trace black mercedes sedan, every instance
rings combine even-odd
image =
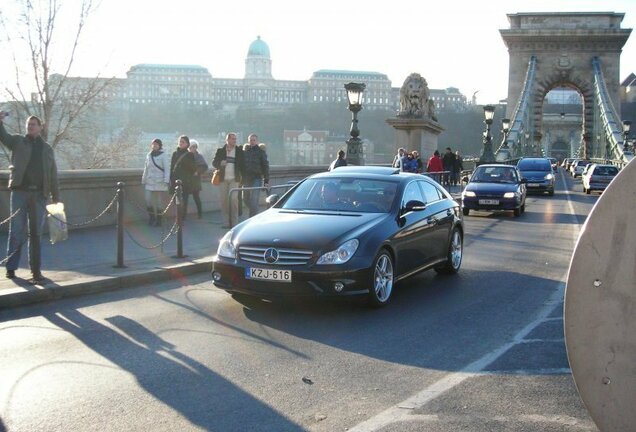
[[[213,261],[212,277],[214,285],[231,293],[266,298],[293,296],[365,296],[371,305],[382,306],[389,302],[395,283],[417,273],[431,268],[440,273],[457,274],[462,263],[464,226],[460,205],[435,181],[419,174],[401,173],[397,168],[349,166],[307,177],[282,196],[271,208],[237,225],[222,238]]]

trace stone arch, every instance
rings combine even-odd
[[[533,134],[536,141],[541,139],[543,126],[542,109],[545,96],[552,88],[563,86],[575,89],[582,95],[583,102],[582,129],[582,143],[587,154],[589,154],[590,137],[594,135],[594,73],[591,60],[597,56],[601,63],[606,84],[615,108],[620,110],[619,97],[620,82],[619,75],[620,57],[621,51],[631,33],[631,29],[622,29],[620,26],[625,14],[610,12],[564,12],[560,13],[526,13],[508,14],[510,28],[499,30],[509,52],[509,75],[507,117],[512,116],[522,93],[529,60],[534,56],[536,60],[534,93],[531,98],[532,103],[531,110]]]

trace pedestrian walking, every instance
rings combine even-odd
[[[405,154],[406,152],[404,148],[399,148],[397,153],[394,157],[392,164],[392,167],[396,168],[400,168],[400,171],[403,171],[403,163],[405,158]]]
[[[427,165],[426,171],[429,173],[434,173],[430,175],[432,178],[441,183],[441,173],[443,170],[443,163],[438,150],[435,150],[433,154],[429,159]]]
[[[266,152],[259,146],[258,136],[255,134],[250,134],[248,138],[248,149],[244,151],[245,165],[243,183],[245,187],[269,187],[269,164]],[[260,194],[260,189],[252,189],[254,190],[244,191],[244,200],[249,210],[249,218],[259,213],[258,207]]]
[[[166,154],[163,152],[161,139],[155,138],[151,143],[151,150],[146,156],[142,177],[142,181],[147,209],[149,216],[148,224],[152,226],[161,226],[163,213],[170,181],[170,163]]]
[[[202,219],[202,205],[200,197],[200,192],[202,189],[201,177],[207,172],[208,166],[204,158],[198,151],[199,145],[198,141],[191,139],[189,148],[187,149],[194,155],[195,170],[192,181],[192,193],[193,199],[197,208],[197,215],[198,219]]]
[[[217,149],[212,163],[213,167],[220,171],[219,197],[221,202],[221,207],[224,224],[223,228],[229,228],[238,222],[238,209],[239,197],[237,192],[230,196],[229,191],[242,185],[244,169],[245,165],[243,149],[236,145],[237,137],[235,133],[228,133],[225,139],[226,143],[224,146]],[[230,207],[232,219],[230,221]]]
[[[11,151],[11,167],[8,185],[10,192],[10,215],[15,215],[10,219],[9,227],[6,264],[6,278],[11,279],[17,277],[15,273],[19,265],[22,248],[28,237],[29,264],[31,272],[30,284],[42,283],[45,279],[41,272],[41,236],[45,219],[47,201],[50,197],[53,204],[59,202],[58,173],[53,148],[40,136],[43,127],[41,119],[35,116],[28,117],[26,121],[26,135],[12,135],[6,132],[3,122],[8,113],[0,111],[0,142]]]
[[[424,171],[424,167],[423,162],[418,151],[415,150],[411,153],[413,154],[413,158],[416,162],[417,167],[415,172],[418,173],[423,173]]]
[[[443,184],[450,187],[451,172],[452,173],[454,169],[455,160],[455,156],[450,147],[447,147],[445,152],[442,158],[443,163],[444,179]]]
[[[453,185],[457,185],[460,180],[461,173],[463,170],[463,159],[461,156],[459,151],[457,150],[455,153],[454,167],[452,181]]]
[[[176,186],[176,180],[181,180],[182,186],[182,220],[186,219],[188,203],[188,199],[192,189],[193,178],[196,168],[193,154],[187,150],[190,145],[189,136],[183,135],[178,138],[178,147],[173,153],[171,158],[170,179],[170,192],[173,194]]]
[[[328,171],[331,171],[341,166],[347,166],[347,162],[345,158],[345,154],[344,150],[339,150],[337,158],[333,161],[332,162],[328,168]]]

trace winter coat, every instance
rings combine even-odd
[[[42,147],[42,172],[43,188],[42,192],[45,197],[50,197],[55,202],[59,202],[58,172],[52,147],[39,136],[35,138],[19,135],[12,135],[7,133],[1,121],[0,123],[0,141],[5,146],[12,151],[11,157],[10,174],[8,185],[9,189],[19,188],[22,184],[27,167],[30,160],[34,141],[39,141]]]
[[[269,164],[266,152],[256,145],[252,146],[248,146],[247,150],[244,150],[245,167],[244,174],[244,183],[249,184],[256,179],[263,178],[264,183],[269,183]]]
[[[245,167],[244,152],[241,146],[235,146],[235,180],[240,184],[242,184],[243,175]],[[225,145],[217,149],[213,160],[212,164],[214,168],[220,170],[221,181],[225,181],[225,166],[220,165],[223,160],[227,160],[227,145]]]
[[[442,164],[442,159],[438,156],[432,155],[428,162],[426,171],[429,172],[439,172],[444,171],[443,162]]]
[[[193,176],[192,191],[201,191],[202,188],[201,183],[201,176],[206,173],[208,169],[208,165],[204,158],[201,154],[197,152],[198,153],[192,153],[194,156],[195,165],[196,169]]]
[[[196,168],[193,154],[186,149],[185,150],[178,148],[173,154],[172,153],[170,175],[170,191],[173,192],[176,185],[176,180],[179,179],[182,181],[183,193],[189,193],[192,191],[193,179]]]
[[[170,168],[168,156],[164,151],[155,156],[152,155],[153,152],[149,152],[146,157],[145,161],[144,170],[142,176],[142,183],[147,191],[168,191],[168,187],[170,182]]]
[[[338,158],[331,163],[328,169],[328,171],[331,171],[335,169],[336,168],[343,166],[347,166],[347,164],[346,160],[338,157]]]

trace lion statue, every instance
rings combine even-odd
[[[427,82],[419,73],[411,73],[406,79],[400,90],[400,109],[398,113],[398,117],[434,118],[433,108],[434,104],[430,98],[430,94]]]

